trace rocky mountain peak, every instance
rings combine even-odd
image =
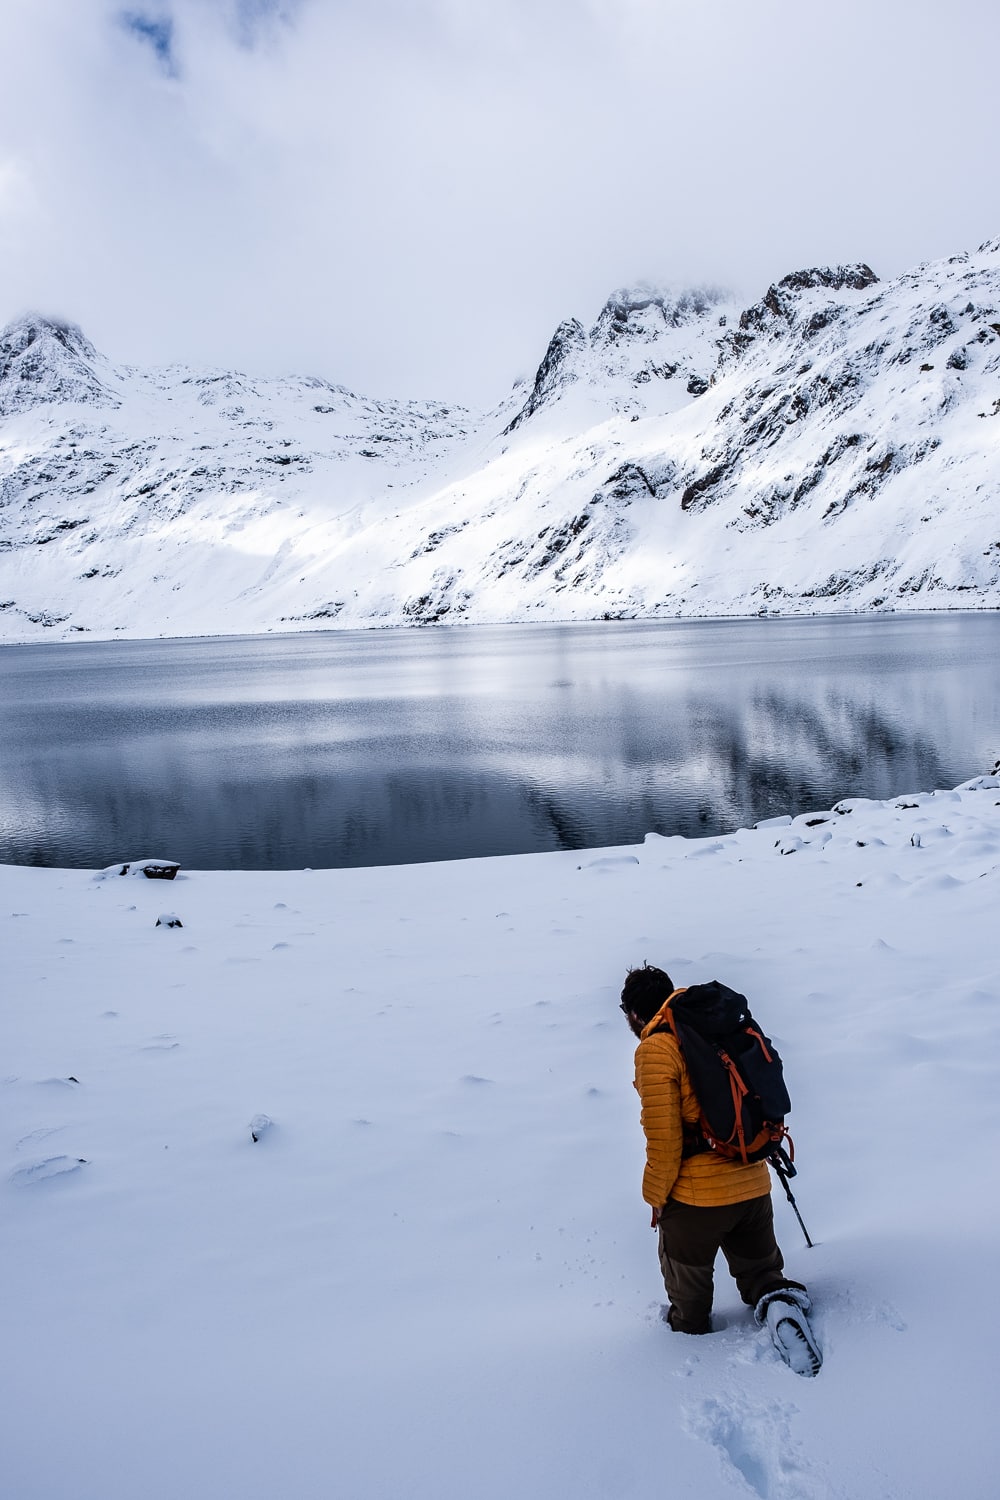
[[[741,313],[737,329],[729,335],[723,346],[723,356],[738,356],[760,336],[782,337],[802,321],[807,334],[817,333],[839,316],[837,296],[823,295],[864,291],[880,282],[876,274],[865,262],[833,267],[813,267],[792,272],[770,286],[762,299]]]
[[[832,291],[852,290],[861,291],[878,282],[878,277],[870,267],[861,262],[850,266],[810,268],[791,273],[769,287],[762,300],[742,313],[739,324],[742,329],[759,328],[766,322],[767,316],[791,322],[801,299],[795,294],[824,289]]]
[[[623,288],[614,292],[604,306],[591,332],[593,343],[609,345],[629,338],[649,342],[661,337],[665,330],[677,328],[686,323],[695,322],[711,313],[719,303],[727,300],[730,294],[720,289],[707,287],[687,289],[674,294],[642,284],[633,288]]]
[[[707,286],[672,292],[643,283],[618,289],[608,298],[589,333],[576,317],[560,323],[538,368],[530,396],[504,432],[507,436],[542,407],[556,400],[577,381],[588,381],[596,393],[617,387],[619,396],[611,398],[612,406],[624,399],[635,413],[638,388],[680,376],[678,388],[692,396],[707,390],[717,358],[718,326],[727,322],[726,315],[718,316],[720,308],[735,312],[730,292]]]
[[[579,376],[573,367],[578,357],[586,351],[588,344],[587,335],[579,319],[573,318],[561,322],[556,329],[536,373],[534,384],[527,401],[505,430],[505,435],[512,433],[520,424],[534,413],[558,389],[576,380]]]
[[[865,263],[855,263],[847,266],[810,268],[788,274],[777,283],[777,288],[800,291],[818,288],[863,290],[879,281],[878,275]]]
[[[102,358],[77,325],[32,313],[15,320],[0,333],[0,414],[9,415],[48,401],[81,402],[103,406],[117,406],[120,402],[110,385],[111,369],[99,374]]]

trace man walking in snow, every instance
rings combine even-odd
[[[641,1121],[647,1145],[642,1192],[658,1232],[659,1258],[669,1301],[667,1321],[674,1331],[701,1335],[711,1331],[714,1261],[721,1248],[744,1303],[754,1309],[758,1324],[768,1324],[779,1352],[800,1374],[816,1374],[821,1359],[807,1321],[810,1302],[805,1286],[785,1278],[783,1258],[775,1238],[767,1162],[731,1160],[710,1149],[702,1134],[700,1109],[680,1046],[664,1021],[669,1003],[678,993],[666,972],[646,964],[626,974],[620,1005],[639,1043],[635,1055],[635,1086],[641,1099]]]

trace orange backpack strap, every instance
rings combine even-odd
[[[666,1024],[670,1032],[681,1051],[683,1057],[683,1051],[672,1010],[671,1003],[676,997],[686,992],[686,986],[673,990],[661,1008],[667,1007]]]
[[[748,1034],[752,1036],[756,1039],[767,1062],[772,1062],[772,1055],[762,1034],[754,1027],[748,1025],[746,1028]]]
[[[735,1121],[734,1135],[726,1145],[734,1146],[738,1149],[741,1160],[746,1163],[748,1159],[748,1150],[743,1125],[743,1100],[747,1093],[748,1089],[730,1056],[720,1047],[719,1056],[727,1071],[731,1090]]]

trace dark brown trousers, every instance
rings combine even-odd
[[[774,1232],[770,1193],[736,1204],[701,1208],[669,1199],[661,1213],[659,1224],[659,1258],[670,1303],[666,1319],[674,1330],[694,1334],[709,1333],[713,1293],[713,1270],[717,1252],[721,1249],[744,1303],[753,1307],[765,1293],[787,1286],[800,1286],[783,1277],[783,1260]]]

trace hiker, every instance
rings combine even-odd
[[[652,1212],[652,1227],[658,1229],[659,1258],[669,1301],[666,1320],[674,1331],[694,1335],[710,1333],[714,1263],[720,1247],[744,1303],[753,1308],[758,1323],[769,1327],[778,1352],[801,1374],[816,1374],[821,1357],[806,1318],[811,1303],[805,1286],[784,1276],[784,1262],[774,1234],[769,1170],[765,1159],[745,1160],[704,1135],[705,1121],[675,1029],[671,1025],[671,1002],[681,996],[692,996],[691,1011],[703,991],[708,1004],[730,1003],[736,1016],[750,1018],[742,996],[718,984],[677,991],[666,972],[647,964],[628,972],[621,994],[621,1007],[639,1043],[635,1053],[635,1085],[641,1099],[641,1120],[647,1147],[642,1193]],[[721,1068],[714,1045],[709,1047],[711,1066]],[[781,1096],[788,1104],[778,1065]]]

